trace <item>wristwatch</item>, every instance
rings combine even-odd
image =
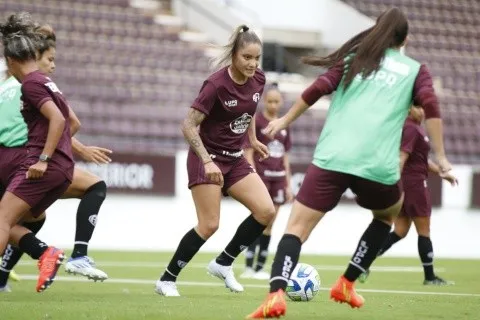
[[[48,155],[43,154],[39,156],[39,161],[44,162],[49,162],[50,158],[51,159]]]

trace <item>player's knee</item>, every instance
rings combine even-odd
[[[202,223],[199,223],[198,228],[199,235],[205,240],[209,238],[218,230],[219,226],[219,221],[217,220],[214,220],[206,222]]]
[[[90,193],[95,195],[95,196],[99,198],[104,199],[106,198],[107,191],[107,187],[106,183],[102,180],[94,184],[90,187],[88,189],[86,192],[86,193]]]
[[[269,206],[267,206],[264,208],[253,213],[254,216],[257,221],[267,226],[271,224],[275,217],[275,209],[273,205]]]

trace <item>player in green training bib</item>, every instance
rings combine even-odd
[[[408,31],[408,21],[403,12],[394,7],[381,15],[374,26],[358,34],[333,53],[325,57],[310,57],[302,59],[304,63],[329,68],[327,72],[319,77],[302,95],[284,117],[271,122],[265,131],[272,136],[295,120],[322,96],[335,92],[328,113],[325,125],[317,144],[312,162],[307,171],[302,185],[294,203],[286,231],[279,244],[272,268],[269,297],[249,318],[269,318],[285,314],[286,308],[284,293],[291,273],[298,262],[302,243],[306,241],[311,232],[325,214],[336,207],[343,193],[349,188],[356,194],[358,203],[363,207],[372,210],[373,220],[362,236],[345,272],[331,289],[330,296],[333,300],[359,308],[363,306],[365,300],[354,290],[354,282],[372,263],[388,235],[395,217],[399,212],[403,202],[403,194],[399,185],[400,173],[399,162],[402,128],[412,103],[422,106],[425,111],[427,128],[439,166],[444,172],[452,169],[443,149],[443,133],[437,98],[432,87],[432,79],[426,67],[399,52],[406,42]],[[331,241],[341,241],[342,235],[340,230],[338,237]]]

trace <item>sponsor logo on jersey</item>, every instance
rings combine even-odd
[[[245,113],[239,117],[231,122],[230,124],[230,128],[233,132],[237,134],[241,134],[245,133],[248,128],[250,123],[252,120],[252,116],[247,113]]]

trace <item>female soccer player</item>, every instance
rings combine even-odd
[[[104,280],[109,277],[102,271],[96,268],[92,258],[87,256],[88,243],[94,231],[97,216],[106,194],[106,184],[96,176],[80,168],[74,167],[73,181],[62,198],[81,198],[77,215],[75,246],[65,268],[67,272],[82,275],[94,280]],[[21,147],[26,143],[27,139],[26,125],[20,113],[20,84],[11,76],[0,87],[0,91],[9,92],[0,103],[5,107],[1,109],[10,114],[3,119],[8,119],[0,129],[7,134],[0,136],[0,143],[7,147]],[[41,36],[36,42],[38,54],[37,59],[37,64],[41,72],[50,75],[55,71],[56,39],[53,29],[46,24],[33,30]],[[112,151],[96,147],[86,147],[76,139],[72,138],[73,151],[87,161],[91,161],[99,163],[106,163],[110,162],[108,155]],[[0,290],[6,286],[10,271],[22,256],[23,252],[9,244],[3,257],[0,269]],[[40,230],[45,221],[45,212],[39,218],[32,222],[26,222],[22,224],[35,234]],[[2,90],[2,86],[7,89]]]
[[[235,258],[254,241],[258,238],[274,216],[275,209],[265,184],[244,157],[242,149],[248,134],[249,143],[262,159],[268,156],[268,148],[257,140],[255,132],[255,121],[254,114],[265,84],[265,74],[258,68],[262,45],[257,35],[246,26],[242,25],[237,28],[226,47],[220,63],[229,63],[205,80],[198,96],[192,105],[182,126],[183,133],[190,146],[187,162],[189,185],[196,208],[198,220],[198,225],[185,234],[167,268],[156,284],[156,293],[167,296],[179,296],[175,281],[180,272],[218,228],[222,193],[227,194],[247,207],[253,213],[241,223],[233,238],[222,253],[208,264],[208,272],[224,281],[227,288],[235,292],[243,292],[243,286],[236,281],[231,265]]]
[[[453,282],[444,280],[435,274],[433,264],[433,246],[430,237],[430,229],[431,207],[430,196],[427,184],[428,175],[429,171],[440,176],[454,186],[458,183],[457,178],[450,173],[442,173],[436,164],[429,160],[428,156],[430,149],[429,140],[421,124],[424,118],[424,112],[422,108],[412,107],[409,116],[406,121],[403,130],[400,155],[400,165],[402,172],[402,183],[405,197],[402,209],[399,215],[394,222],[394,231],[389,234],[378,255],[382,255],[394,244],[405,237],[407,235],[413,221],[418,234],[418,251],[424,270],[424,285],[446,285],[453,284]],[[360,276],[360,281],[364,283],[369,274],[368,271]]]
[[[445,155],[443,144],[443,133],[437,98],[433,89],[431,76],[425,66],[399,52],[406,41],[408,32],[408,21],[403,12],[393,7],[381,15],[374,26],[358,34],[329,56],[322,58],[305,58],[307,64],[329,67],[328,71],[317,79],[301,96],[286,115],[270,123],[265,132],[273,135],[285,128],[323,95],[336,91],[327,116],[326,122],[316,147],[313,161],[307,170],[305,178],[294,203],[286,231],[279,244],[273,264],[270,283],[270,293],[265,301],[256,311],[249,315],[250,318],[267,318],[284,315],[286,311],[284,292],[289,278],[298,261],[301,247],[325,213],[335,208],[345,190],[349,187],[357,196],[357,201],[362,207],[372,210],[374,219],[362,236],[344,275],[340,277],[329,293],[335,301],[348,303],[353,307],[361,307],[364,303],[363,297],[357,294],[354,288],[354,281],[370,266],[388,235],[395,216],[399,213],[404,197],[400,187],[399,153],[402,128],[412,101],[425,108],[427,129],[433,143],[433,147],[442,172],[450,170],[451,166]],[[338,237],[342,238],[341,230]]]
[[[9,72],[21,83],[22,103],[21,112],[27,125],[28,141],[25,148],[1,148],[1,161],[10,165],[12,170],[1,170],[0,180],[7,189],[0,202],[0,252],[4,251],[9,240],[21,248],[28,247],[36,249],[36,255],[39,259],[40,275],[36,291],[42,291],[51,284],[60,264],[64,257],[63,251],[46,245],[35,238],[32,232],[25,228],[17,225],[18,221],[28,217],[29,212],[33,217],[37,217],[66,191],[71,182],[74,164],[71,152],[71,136],[77,128],[70,128],[70,115],[68,106],[56,84],[40,72],[36,64],[36,36],[28,25],[18,23],[22,19],[13,14],[5,24],[0,26],[0,32],[3,37],[4,53]]]
[[[277,88],[275,83],[272,89],[268,90],[264,96],[265,106],[263,112],[257,113],[255,117],[256,135],[260,142],[268,146],[269,152],[269,158],[264,161],[260,161],[259,155],[255,153],[250,147],[245,150],[245,157],[254,167],[267,187],[275,208],[275,216],[277,215],[281,205],[292,200],[293,198],[290,187],[290,166],[288,152],[291,147],[291,138],[288,128],[281,131],[275,135],[274,140],[267,136],[262,132],[267,126],[270,121],[278,118],[279,110],[283,103],[281,94]],[[246,269],[240,278],[252,278],[262,280],[269,279],[269,274],[263,270],[264,265],[268,256],[268,248],[270,241],[272,227],[274,220],[272,220],[263,233],[256,241],[249,246],[246,252]],[[257,262],[254,269],[253,266],[257,245],[258,247],[258,253]]]

